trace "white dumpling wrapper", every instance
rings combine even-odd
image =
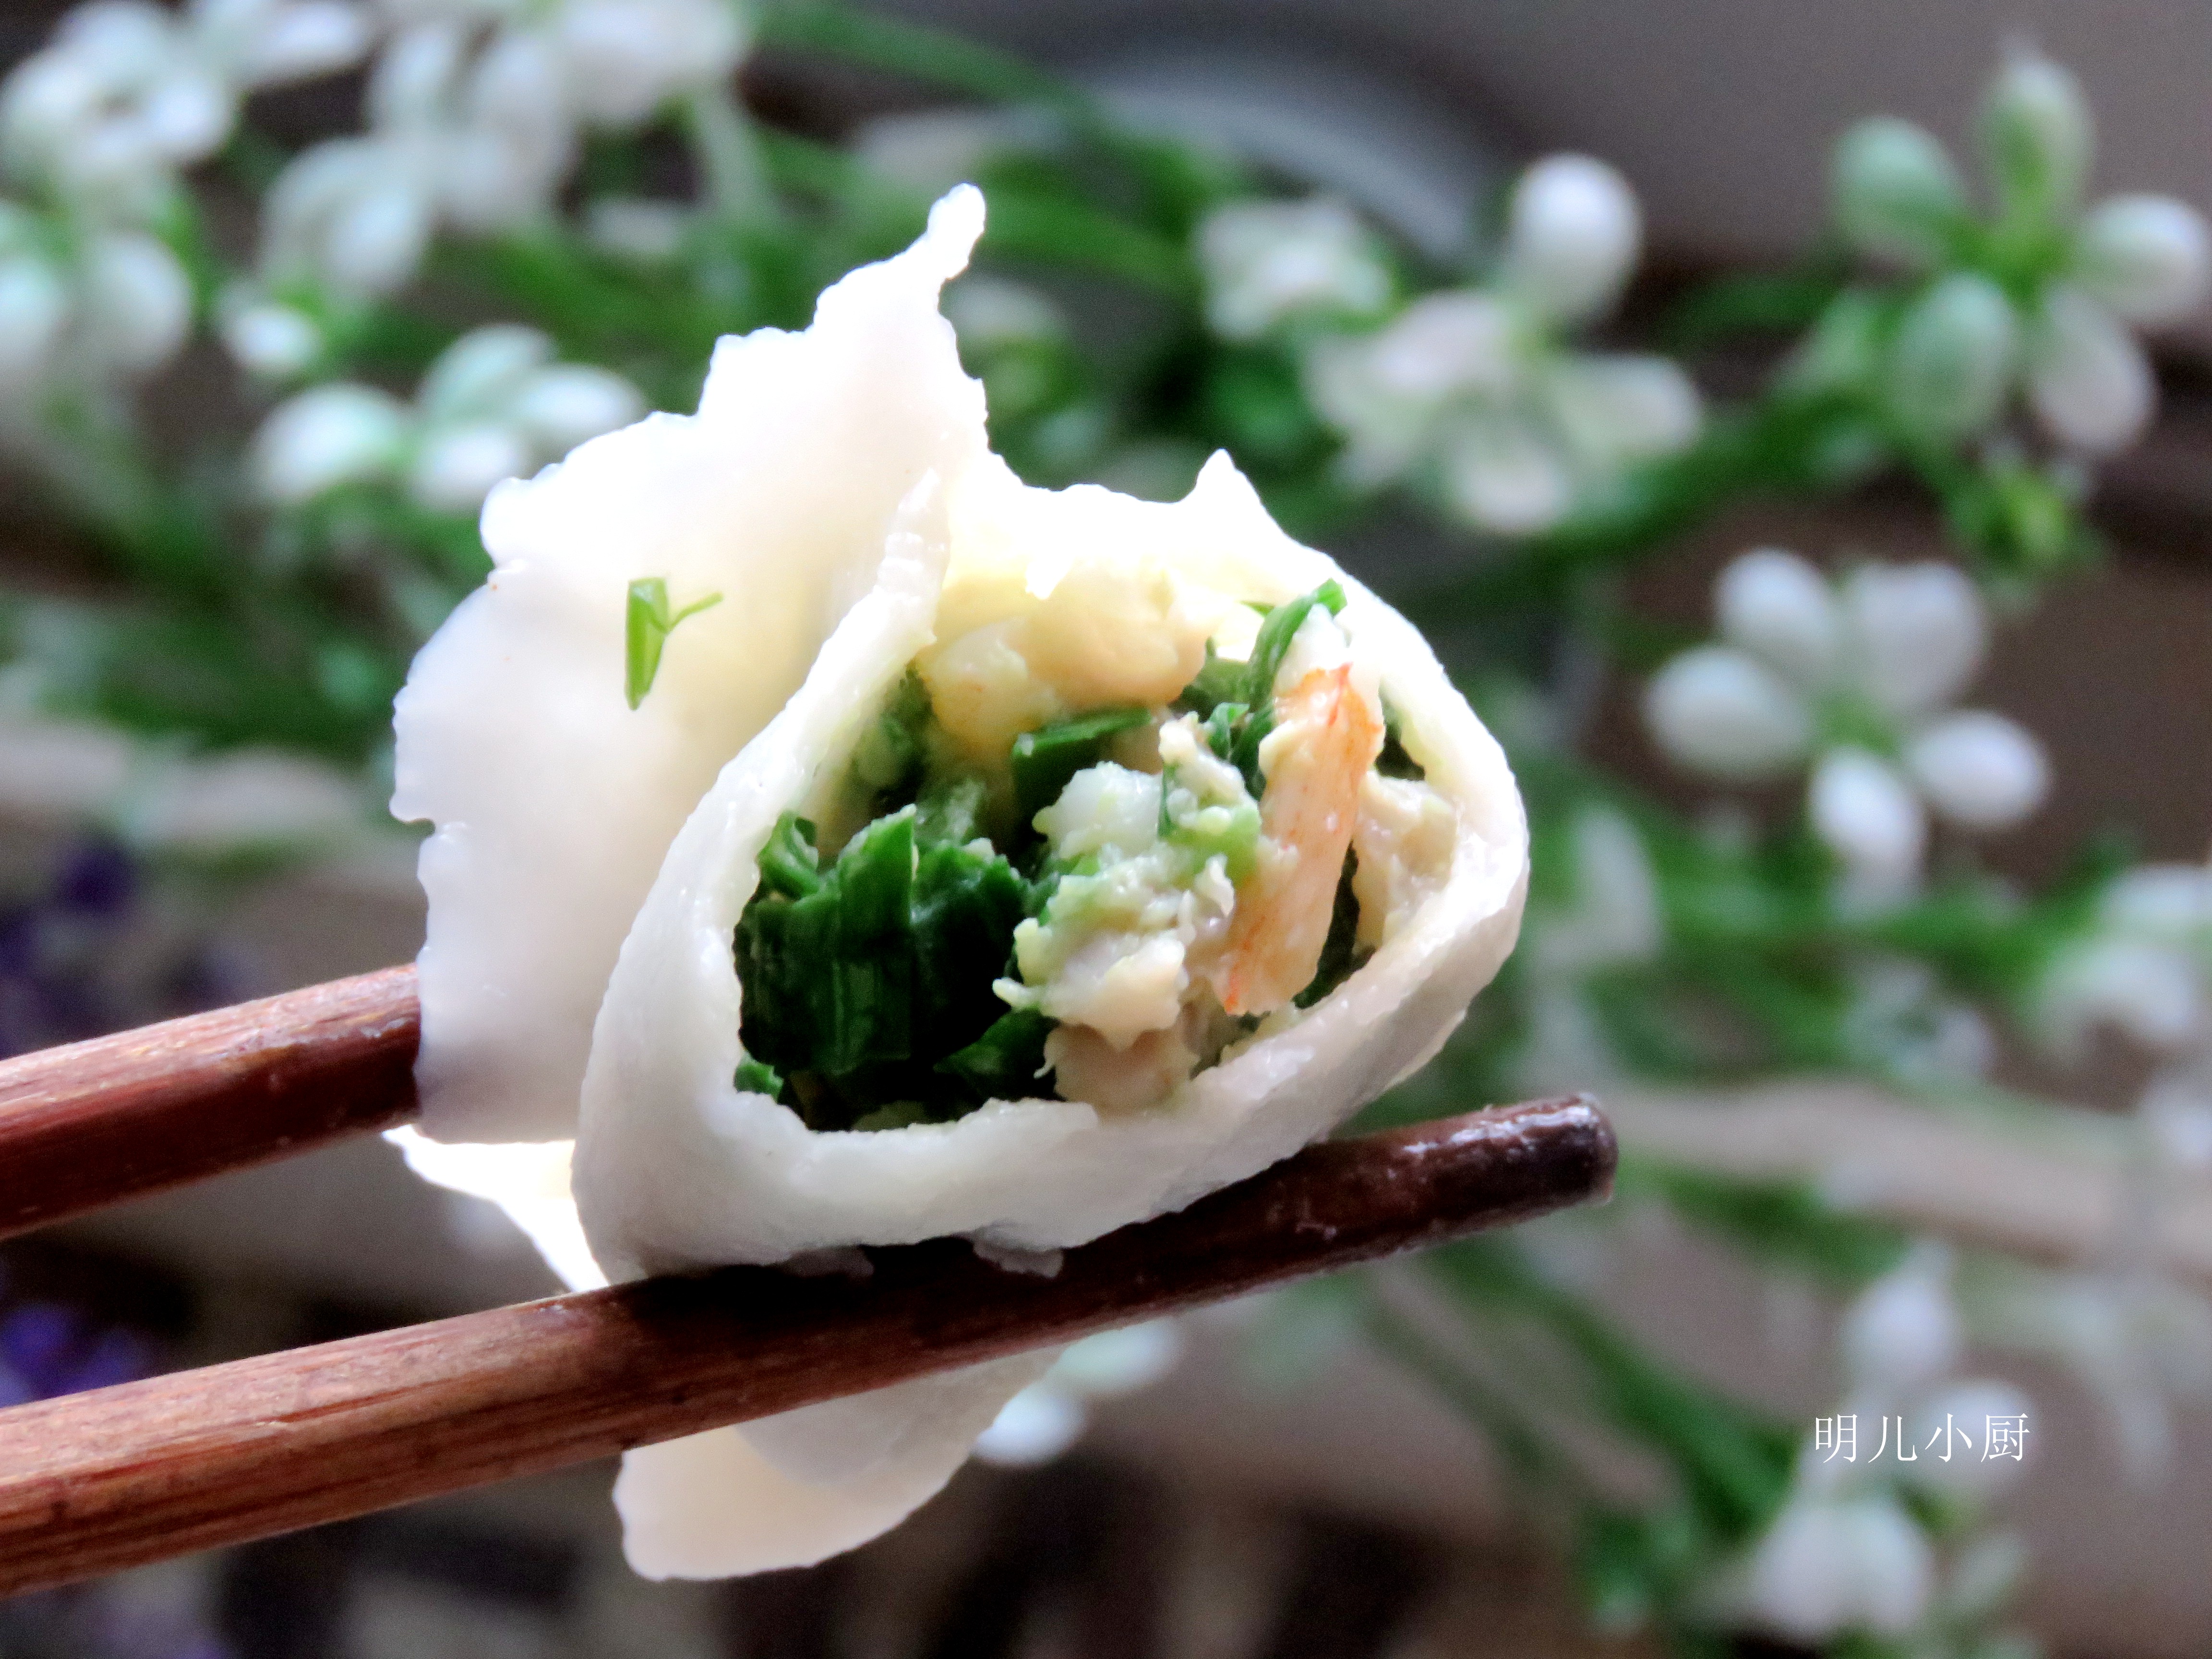
[[[1021,1250],[1076,1243],[1251,1173],[1306,1143],[1434,1051],[1512,943],[1526,872],[1526,829],[1504,762],[1410,627],[1352,582],[1344,627],[1376,659],[1432,780],[1460,805],[1463,836],[1449,883],[1359,974],[1296,1026],[1197,1079],[1172,1110],[1110,1124],[1066,1101],[995,1104],[957,1124],[874,1134],[813,1135],[784,1108],[734,1091],[738,992],[729,940],[769,827],[833,764],[929,634],[947,559],[1013,561],[1046,547],[1059,568],[1088,550],[1171,544],[1178,566],[1228,592],[1280,600],[1336,574],[1331,562],[1285,538],[1223,457],[1185,502],[1158,507],[1094,489],[1029,491],[987,452],[981,390],[963,374],[936,298],[981,230],[981,198],[964,189],[939,204],[921,242],[825,293],[811,329],[723,342],[696,417],[659,416],[584,447],[565,465],[495,494],[484,525],[497,571],[423,653],[401,702],[398,811],[439,826],[422,860],[433,916],[422,964],[424,1134],[442,1139],[550,1141],[571,1135],[592,1010],[591,1131],[576,1154],[598,1257],[618,1276],[965,1232]],[[811,1562],[875,1536],[939,1489],[1005,1401],[1050,1364],[1048,1353],[1012,1359],[631,1453],[616,1489],[631,1563],[649,1576],[713,1577]],[[584,1283],[552,1161],[567,1148],[417,1143],[408,1155],[429,1177],[505,1204],[575,1283]],[[634,712],[621,699],[623,606],[629,580],[664,574],[678,605],[711,591],[726,597],[673,635],[652,695]],[[1015,1189],[1041,1180],[1051,1196],[1024,1202]]]
[[[494,492],[483,524],[495,571],[419,654],[398,705],[395,813],[435,825],[420,862],[431,914],[422,957],[421,1127],[390,1137],[425,1180],[500,1204],[572,1290],[602,1285],[568,1189],[568,1167],[591,1024],[622,940],[677,831],[720,768],[796,690],[839,616],[875,580],[897,504],[922,478],[971,465],[985,453],[982,390],[963,372],[937,294],[964,264],[982,220],[981,197],[965,190],[939,204],[927,234],[899,258],[858,270],[825,293],[804,333],[766,330],[720,344],[696,416],[659,416],[583,446],[563,464]],[[940,1488],[1000,1405],[1050,1363],[1047,1354],[921,1384],[901,1415],[948,1429],[915,1443],[880,1444],[872,1467],[824,1485],[787,1474],[730,1429],[633,1453],[616,1490],[633,1561],[651,1576],[714,1576],[809,1562],[866,1541]],[[717,591],[726,599],[672,635],[650,696],[633,712],[621,694],[628,582],[662,575],[678,604]],[[751,1428],[773,1443],[774,1419]]]

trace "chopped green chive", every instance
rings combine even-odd
[[[639,708],[655,681],[668,635],[679,623],[721,602],[720,592],[711,593],[673,611],[665,579],[654,577],[635,580],[629,585],[626,616],[626,698],[631,709]]]
[[[1027,1009],[1011,1011],[1000,1016],[979,1038],[936,1063],[936,1071],[958,1078],[980,1099],[1025,1099],[1040,1093],[1039,1074],[1044,1068],[1044,1043],[1056,1022],[1039,1012]]]
[[[1340,584],[1332,579],[1310,592],[1266,611],[1249,660],[1242,665],[1218,660],[1212,656],[1178,699],[1176,706],[1202,714],[1208,742],[1215,755],[1237,765],[1255,799],[1265,787],[1257,759],[1260,744],[1273,726],[1274,683],[1297,632],[1316,605],[1340,615],[1347,599]]]
[[[1271,707],[1276,678],[1295,635],[1317,604],[1334,616],[1340,613],[1346,601],[1340,586],[1333,580],[1321,585],[1312,592],[1292,599],[1273,609],[1262,623],[1248,664],[1243,700],[1255,709]]]
[[[785,1088],[785,1079],[775,1068],[746,1054],[741,1048],[739,1062],[735,1075],[735,1085],[741,1091],[763,1094],[775,1100],[781,1100]]]
[[[1150,718],[1149,711],[1139,706],[1101,710],[1021,733],[1012,746],[1011,763],[1021,823],[1028,824],[1036,812],[1054,802],[1077,773],[1100,763],[1113,736],[1146,723]]]
[[[992,985],[1009,968],[1013,930],[1024,916],[1027,890],[1019,875],[985,842],[920,845],[918,808],[910,805],[868,824],[823,868],[809,824],[787,813],[762,853],[760,885],[736,928],[735,951],[743,991],[741,1035],[745,1054],[787,1079],[802,1115],[813,1129],[847,1129],[879,1109],[917,1102],[936,1119],[952,1119],[983,1103],[960,1069],[939,1069],[938,1062],[983,1040],[1007,1012]]]

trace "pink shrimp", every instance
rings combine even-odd
[[[1262,841],[1258,868],[1238,893],[1223,959],[1214,978],[1223,1007],[1231,1014],[1266,1013],[1284,1006],[1314,977],[1329,931],[1341,868],[1358,820],[1361,784],[1382,750],[1382,724],[1351,683],[1349,664],[1310,672],[1275,701],[1276,727],[1267,741],[1272,762],[1261,804]]]

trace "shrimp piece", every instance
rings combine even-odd
[[[1380,753],[1385,734],[1378,714],[1352,684],[1352,665],[1314,670],[1275,699],[1276,724],[1261,748],[1265,787],[1261,804],[1261,840],[1258,868],[1238,894],[1222,959],[1213,975],[1223,1007],[1231,1015],[1265,1014],[1286,1006],[1315,975],[1329,932],[1341,869],[1358,817],[1362,783]]]

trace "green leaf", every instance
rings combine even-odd
[[[626,699],[632,710],[638,708],[655,681],[669,635],[682,621],[720,604],[723,595],[713,592],[672,611],[665,578],[637,579],[629,584],[626,613]]]
[[[1847,1290],[1863,1286],[1895,1267],[1907,1252],[1909,1238],[1893,1226],[1834,1209],[1808,1183],[1744,1181],[1635,1160],[1629,1164],[1624,1187],[1648,1184],[1663,1196],[1684,1219],[1751,1255]]]
[[[1180,712],[1194,713],[1206,721],[1223,702],[1243,703],[1247,665],[1218,656],[1211,638],[1205,644],[1205,659],[1200,672],[1177,696],[1173,707]]]
[[[787,813],[762,854],[760,888],[741,916],[733,944],[743,991],[741,1034],[746,1053],[787,1078],[811,1127],[847,1129],[883,1106],[918,1102],[937,1117],[957,1117],[990,1097],[993,1066],[1018,1064],[1014,1038],[1032,1029],[1020,1023],[994,1034],[1008,1013],[991,988],[1010,963],[1013,930],[1024,916],[1028,889],[1010,864],[983,843],[919,845],[919,810],[911,805],[873,822],[854,836],[827,871],[818,868],[811,825]],[[981,1043],[987,1048],[950,1067],[939,1065]]]
[[[981,1098],[1023,1099],[1036,1095],[1039,1078],[1045,1069],[1044,1042],[1056,1022],[1033,1009],[1012,1010],[1000,1017],[977,1040],[938,1062],[937,1070],[957,1077]]]
[[[820,889],[816,827],[811,822],[788,811],[782,814],[758,859],[761,890],[794,899],[807,897]]]
[[[957,35],[896,19],[879,11],[833,3],[829,0],[771,0],[757,12],[758,40],[763,45],[817,52],[890,73],[927,82],[993,102],[1031,103],[1055,108],[1073,116],[1091,118],[1091,105],[1074,88],[1024,61]]]
[[[1333,617],[1340,613],[1346,601],[1340,585],[1332,579],[1309,593],[1271,609],[1262,623],[1248,662],[1244,699],[1255,710],[1272,706],[1275,682],[1295,635],[1317,604],[1326,608]]]

